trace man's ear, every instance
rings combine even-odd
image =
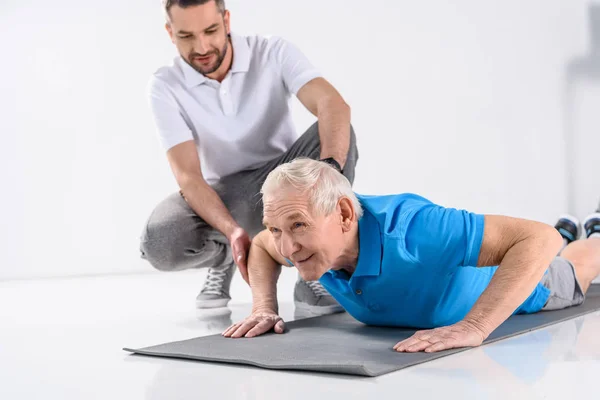
[[[229,35],[231,33],[230,24],[230,14],[229,10],[225,10],[224,17],[224,21],[226,33]]]
[[[340,221],[342,228],[344,232],[348,232],[350,229],[353,222],[355,218],[355,212],[353,204],[351,200],[347,197],[343,197],[339,200],[338,205],[340,209]]]
[[[173,31],[172,27],[169,22],[166,22],[165,24],[165,28],[167,31],[172,42],[172,43],[176,43],[174,41]]]

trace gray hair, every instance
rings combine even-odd
[[[224,0],[162,0],[163,5],[163,9],[167,16],[170,16],[169,12],[171,8],[176,5],[182,8],[185,8],[198,5],[202,5],[213,1],[215,2],[220,12],[224,15],[226,8]]]
[[[261,189],[262,198],[270,196],[290,186],[302,193],[308,193],[310,206],[317,212],[329,216],[334,210],[340,198],[345,197],[351,199],[358,220],[362,217],[363,209],[347,178],[340,173],[327,163],[305,158],[297,158],[291,162],[280,165],[269,173]]]

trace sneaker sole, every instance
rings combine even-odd
[[[213,300],[196,300],[196,308],[201,309],[210,309],[223,308],[227,306],[227,305],[230,301],[230,299],[217,299]]]
[[[586,217],[583,224],[585,230],[587,231],[586,226],[593,220],[595,220],[600,221],[600,213],[596,212]]]
[[[300,302],[298,301],[294,301],[295,306],[300,310],[309,312],[316,315],[324,315],[343,312],[346,311],[340,305],[320,306],[313,306],[306,303]]]
[[[579,220],[575,217],[571,215],[567,214],[562,214],[564,215],[560,215],[558,220],[554,227],[559,231],[559,232],[569,243],[578,240],[581,234],[582,226]],[[575,227],[575,232],[571,232],[570,229],[566,229],[563,227],[558,227],[561,221],[565,221],[571,224]]]
[[[563,219],[567,220],[574,224],[576,226],[580,226],[580,222],[579,219],[572,215],[568,214],[562,214],[561,216],[560,214],[558,220]]]
[[[226,307],[219,308],[196,308],[196,316],[198,320],[203,321],[214,321],[219,319],[223,319],[231,316],[232,310]]]

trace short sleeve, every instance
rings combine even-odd
[[[429,268],[433,268],[443,273],[460,266],[477,266],[484,230],[484,216],[463,210],[448,208],[430,203],[421,208],[409,219],[405,235],[405,243],[407,251],[423,265]]]
[[[189,127],[182,116],[178,105],[173,95],[168,89],[165,83],[153,77],[148,84],[148,90],[149,104],[160,142],[164,149],[168,150],[176,145],[186,141],[193,140],[193,135]]]
[[[318,77],[323,77],[318,69],[314,67],[305,55],[293,44],[279,37],[271,38],[272,42],[272,52],[276,66],[280,72],[285,85],[292,94],[296,95],[303,86],[310,81]]]

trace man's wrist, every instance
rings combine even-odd
[[[239,225],[232,223],[226,226],[223,233],[226,237],[227,239],[231,241],[232,237],[236,231],[240,230],[238,229],[244,229],[239,226]]]
[[[477,321],[471,317],[467,316],[461,321],[463,323],[462,324],[466,325],[473,330],[477,332],[482,336],[482,340],[484,340],[492,333],[486,325],[489,325],[482,321]]]
[[[278,314],[278,304],[277,300],[269,300],[265,301],[262,301],[255,304],[254,305],[252,309],[252,313],[264,312],[265,313],[273,313]]]

